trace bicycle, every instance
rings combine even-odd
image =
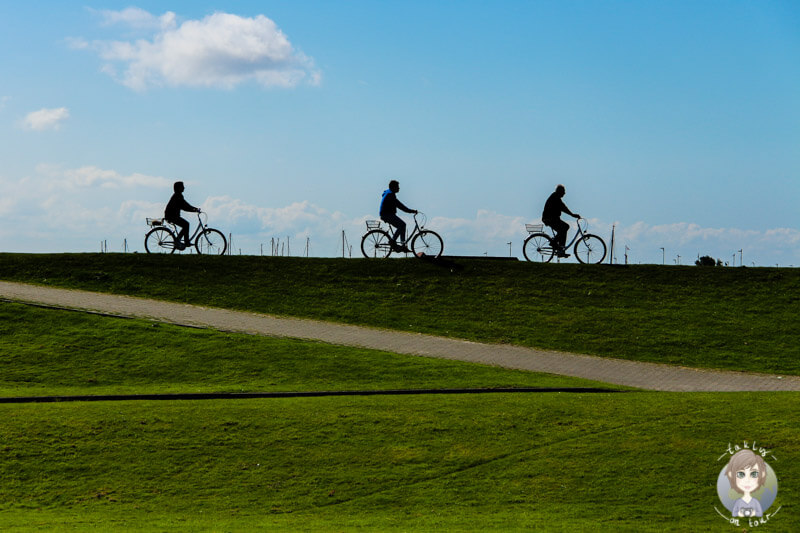
[[[147,225],[153,228],[145,235],[145,248],[148,253],[172,254],[177,250],[185,249],[180,246],[177,237],[178,229],[174,224],[164,219],[156,219],[146,218]],[[207,214],[197,211],[198,224],[194,232],[189,239],[190,244],[194,240],[194,246],[198,254],[223,255],[227,248],[227,242],[223,233],[216,229],[209,228],[202,218],[201,214],[207,218]]]
[[[599,236],[587,233],[588,223],[585,219],[579,218],[577,224],[577,229],[572,239],[563,249],[567,250],[574,245],[574,255],[579,262],[585,264],[600,264],[606,256],[606,244]],[[530,235],[525,239],[522,250],[527,261],[550,262],[558,250],[558,246],[554,243],[555,233],[552,237],[543,232],[543,224],[526,224],[526,229]],[[583,228],[581,223],[583,220]]]
[[[415,212],[414,217],[415,226],[406,242],[411,242],[411,250],[416,257],[424,255],[436,258],[440,257],[443,251],[443,240],[437,233],[431,230],[423,229],[427,219],[424,214],[419,213],[422,223],[419,222]],[[389,232],[381,229],[381,221],[375,220],[366,220],[367,232],[362,236],[361,245],[362,254],[367,258],[387,258],[393,251]]]

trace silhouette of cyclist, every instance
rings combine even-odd
[[[570,215],[577,219],[581,218],[579,214],[572,213],[564,203],[562,199],[565,195],[565,187],[559,184],[547,200],[545,204],[542,216],[543,223],[552,228],[556,232],[555,242],[558,248],[557,253],[558,257],[569,257],[565,250],[567,235],[569,228],[569,224],[560,219],[562,212]]]
[[[200,212],[200,209],[189,204],[184,198],[182,193],[185,189],[182,181],[174,182],[174,193],[170,199],[165,209],[165,220],[181,228],[177,236],[177,249],[182,250],[190,246],[189,239],[189,235],[190,223],[180,216],[181,211],[196,212]],[[183,243],[180,242],[183,237]]]
[[[399,190],[399,183],[395,180],[391,180],[386,191],[383,192],[380,208],[380,219],[396,228],[396,232],[390,239],[390,244],[393,250],[397,252],[410,252],[405,243],[405,236],[406,224],[397,214],[398,208],[405,212],[415,214],[419,211],[408,208],[397,199],[396,195]],[[400,238],[399,244],[397,238]]]

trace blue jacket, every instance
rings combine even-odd
[[[396,194],[389,189],[383,191],[379,214],[382,218],[387,215],[395,215],[398,208],[411,214],[414,210],[408,208],[397,199]]]

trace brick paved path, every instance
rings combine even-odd
[[[316,340],[334,344],[363,347],[398,353],[442,358],[489,364],[510,368],[578,377],[613,384],[664,391],[800,391],[800,377],[704,370],[532,349],[518,346],[479,343],[428,335],[401,332],[303,319],[287,318],[93,292],[59,289],[0,281],[0,298],[167,322],[262,335]]]

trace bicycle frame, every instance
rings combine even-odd
[[[420,227],[417,217],[418,213],[414,213],[413,216],[414,222],[415,224],[413,229],[410,233],[406,235],[406,240],[405,238],[406,243],[410,243],[413,239],[420,231],[424,229],[424,225]],[[389,228],[394,228],[396,231],[396,227],[386,222]],[[392,231],[387,232],[390,236],[394,233]]]
[[[416,235],[423,229],[424,229],[424,225],[420,226],[417,219],[417,214],[419,213],[415,213],[414,212],[413,217],[415,224],[414,228],[411,232],[406,238],[406,242],[411,242]]]
[[[190,243],[193,243],[198,235],[203,231],[207,230],[207,224],[203,222],[201,215],[206,215],[206,222],[207,222],[207,215],[202,212],[197,212],[198,224],[193,232],[188,239]],[[164,218],[163,223],[166,225],[168,225],[175,236],[176,240],[180,230],[179,230],[178,226]]]
[[[577,229],[572,238],[564,247],[565,250],[569,250],[577,241],[580,236],[581,239],[585,235],[585,231],[588,227],[588,223],[584,218],[579,218],[576,223]],[[553,236],[551,240],[555,241],[556,233],[554,229],[550,226],[544,225],[549,229]],[[584,224],[584,228],[581,227],[581,220]]]

